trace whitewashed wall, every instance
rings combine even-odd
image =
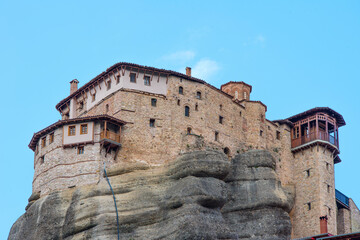
[[[94,123],[92,122],[82,122],[84,123],[75,124],[64,125],[63,128],[63,143],[64,145],[68,144],[72,144],[82,142],[93,141],[94,131]],[[83,124],[88,124],[88,133],[86,134],[80,134],[80,126]],[[74,136],[68,136],[68,130],[69,126],[73,126],[74,125],[76,126],[76,131]]]

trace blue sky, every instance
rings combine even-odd
[[[360,164],[357,139],[360,132],[360,96],[359,92],[360,84],[360,1],[63,1],[4,1],[0,2],[0,78],[2,90],[0,97],[2,107],[0,148],[2,173],[0,179],[2,196],[0,200],[0,239],[6,239],[11,226],[24,211],[31,189],[33,173],[33,153],[27,146],[33,134],[61,118],[54,106],[69,94],[69,82],[76,77],[82,85],[115,63],[123,61],[184,72],[186,66],[192,67],[194,76],[201,78],[217,87],[229,81],[245,81],[253,86],[252,99],[264,102],[268,107],[267,118],[271,120],[285,118],[317,106],[328,106],[342,114],[348,124],[340,129],[340,146],[342,163],[336,165],[336,188],[355,200],[360,208],[359,174]]]

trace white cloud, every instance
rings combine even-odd
[[[192,76],[198,78],[205,80],[207,80],[213,75],[218,72],[218,71],[220,68],[217,62],[209,59],[203,59],[199,61],[198,61],[192,69]]]
[[[257,36],[255,40],[255,42],[262,43],[264,43],[266,39],[265,38],[265,37],[260,34],[260,35]]]
[[[195,57],[195,53],[193,51],[187,50],[189,51],[180,51],[166,55],[162,57],[164,60],[171,61],[175,61],[183,63],[191,60]]]

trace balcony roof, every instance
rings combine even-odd
[[[126,122],[117,118],[112,117],[108,115],[104,114],[105,115],[100,115],[84,117],[70,119],[64,120],[60,120],[49,126],[35,133],[34,134],[28,146],[28,147],[34,151],[35,151],[36,145],[40,138],[47,134],[64,125],[69,124],[79,123],[83,122],[99,120],[105,120],[118,125],[124,125],[128,122]]]
[[[314,114],[322,112],[327,114],[335,118],[337,123],[339,127],[346,125],[346,123],[342,115],[332,109],[328,107],[317,107],[306,111],[290,117],[286,119],[294,123],[301,119],[303,119]]]

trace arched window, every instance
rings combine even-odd
[[[238,91],[235,91],[235,98],[238,99]]]
[[[185,106],[185,116],[188,117],[190,116],[190,108],[187,106]]]
[[[179,94],[183,94],[183,87],[180,86],[179,89]]]
[[[197,99],[201,99],[201,92],[199,91],[197,91],[196,96]]]
[[[228,156],[230,156],[230,149],[227,147],[225,147],[223,151],[224,151],[224,153]]]
[[[247,100],[247,92],[245,90],[243,94],[245,100],[246,98]]]
[[[195,107],[195,111],[198,111],[198,104],[196,103]]]

